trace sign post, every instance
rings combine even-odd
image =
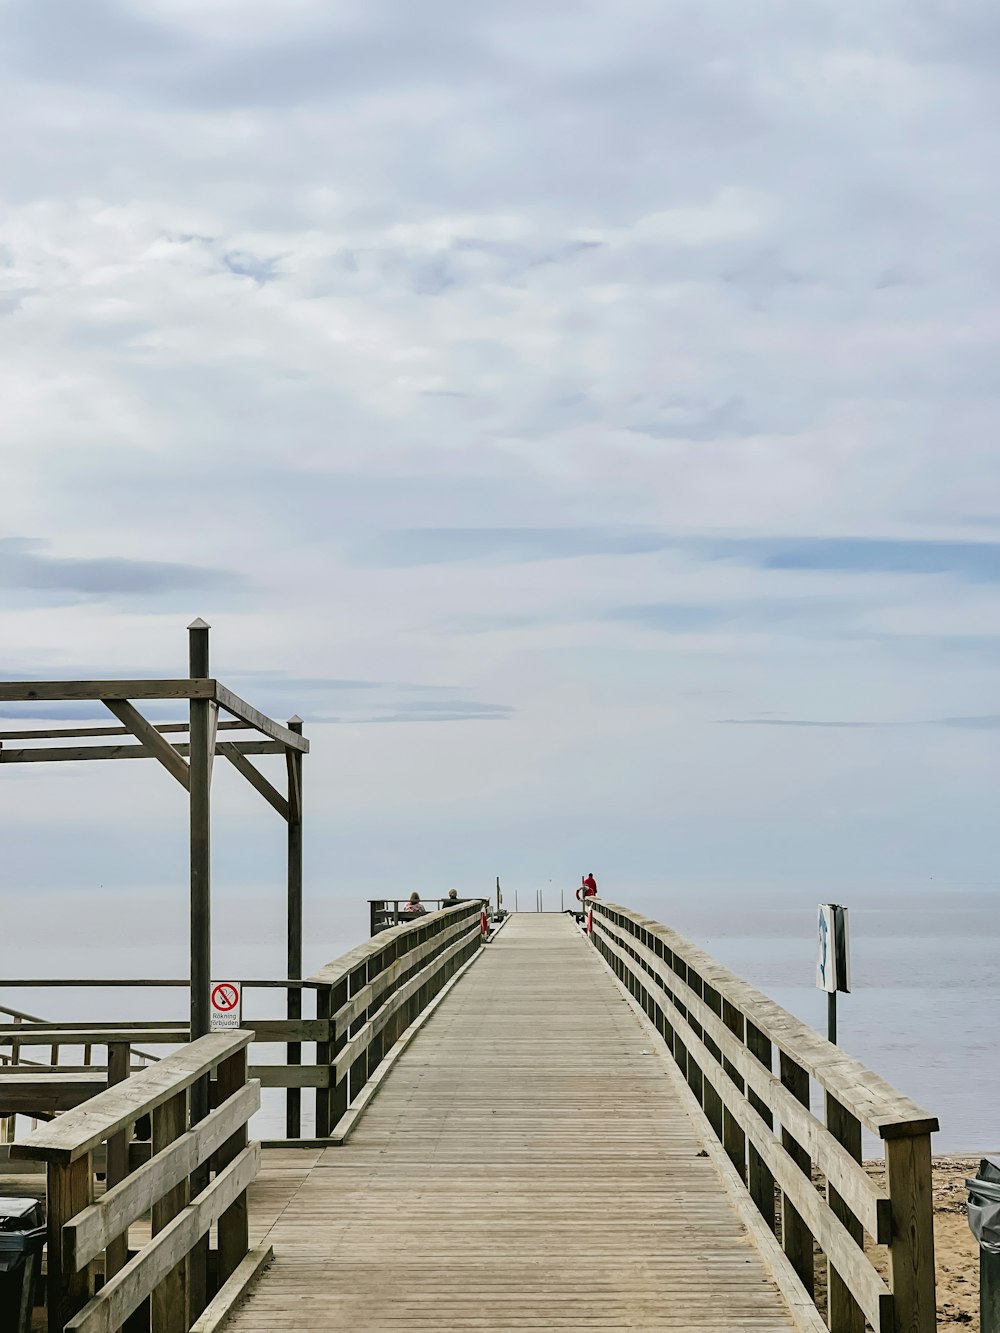
[[[239,1029],[241,1022],[242,986],[237,982],[212,982],[210,993],[210,1030],[214,1032]]]
[[[851,988],[848,909],[838,904],[820,904],[818,916],[818,946],[816,984],[818,988],[826,991],[828,996],[828,1040],[834,1045],[837,1041],[837,992],[849,993]]]

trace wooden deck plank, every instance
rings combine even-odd
[[[652,1040],[588,943],[565,916],[516,916],[405,1049],[346,1145],[313,1153],[291,1191],[286,1181],[279,1217],[256,1241],[274,1245],[275,1262],[229,1325],[233,1333],[328,1330],[469,1329],[684,1329],[707,1333],[788,1333],[795,1325],[711,1160],[701,1155],[702,1141]],[[288,1152],[276,1178],[293,1173]]]

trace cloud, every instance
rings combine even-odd
[[[911,727],[941,727],[974,730],[989,730],[1000,729],[1000,714],[988,714],[979,716],[938,718],[929,720],[903,721],[864,721],[768,718],[733,718],[717,719],[723,725],[802,728],[865,729]]]
[[[526,877],[577,848],[620,879],[742,881],[748,865],[800,885],[817,864],[899,874],[898,849],[988,875],[997,758],[977,739],[994,715],[999,548],[982,518],[1000,512],[996,211],[996,23],[983,3],[809,7],[787,0],[671,6],[647,2],[260,0],[13,0],[1,7],[0,382],[4,499],[20,540],[0,547],[2,668],[20,677],[171,675],[185,670],[184,625],[197,613],[213,622],[213,669],[239,693],[277,718],[425,721],[428,726],[317,725],[309,778],[310,834],[338,852],[348,828],[394,832],[357,840],[349,893],[398,881],[405,840],[431,875],[461,857],[470,882],[485,883],[514,847]],[[864,772],[818,727],[802,727],[778,764],[766,724],[938,718],[866,729]],[[108,776],[123,817],[148,841],[162,810],[161,790],[128,773]],[[5,774],[4,845],[26,824],[73,813]],[[217,877],[238,865],[221,802]],[[483,728],[449,724],[503,719],[482,762]],[[801,838],[802,864],[788,858],[789,819]],[[721,701],[741,727],[712,726]]]
[[[47,553],[45,540],[0,537],[0,591],[9,594],[53,594],[56,598],[113,600],[138,597],[155,598],[174,593],[238,593],[247,586],[246,578],[232,571],[188,564],[116,557],[91,558],[54,556]]]

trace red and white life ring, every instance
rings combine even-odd
[[[489,925],[488,913],[485,907],[481,909],[481,917],[480,921],[482,937],[488,937]]]

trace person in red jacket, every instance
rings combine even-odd
[[[596,896],[597,892],[597,884],[594,876],[591,871],[582,881],[582,885],[584,892],[584,897]]]

